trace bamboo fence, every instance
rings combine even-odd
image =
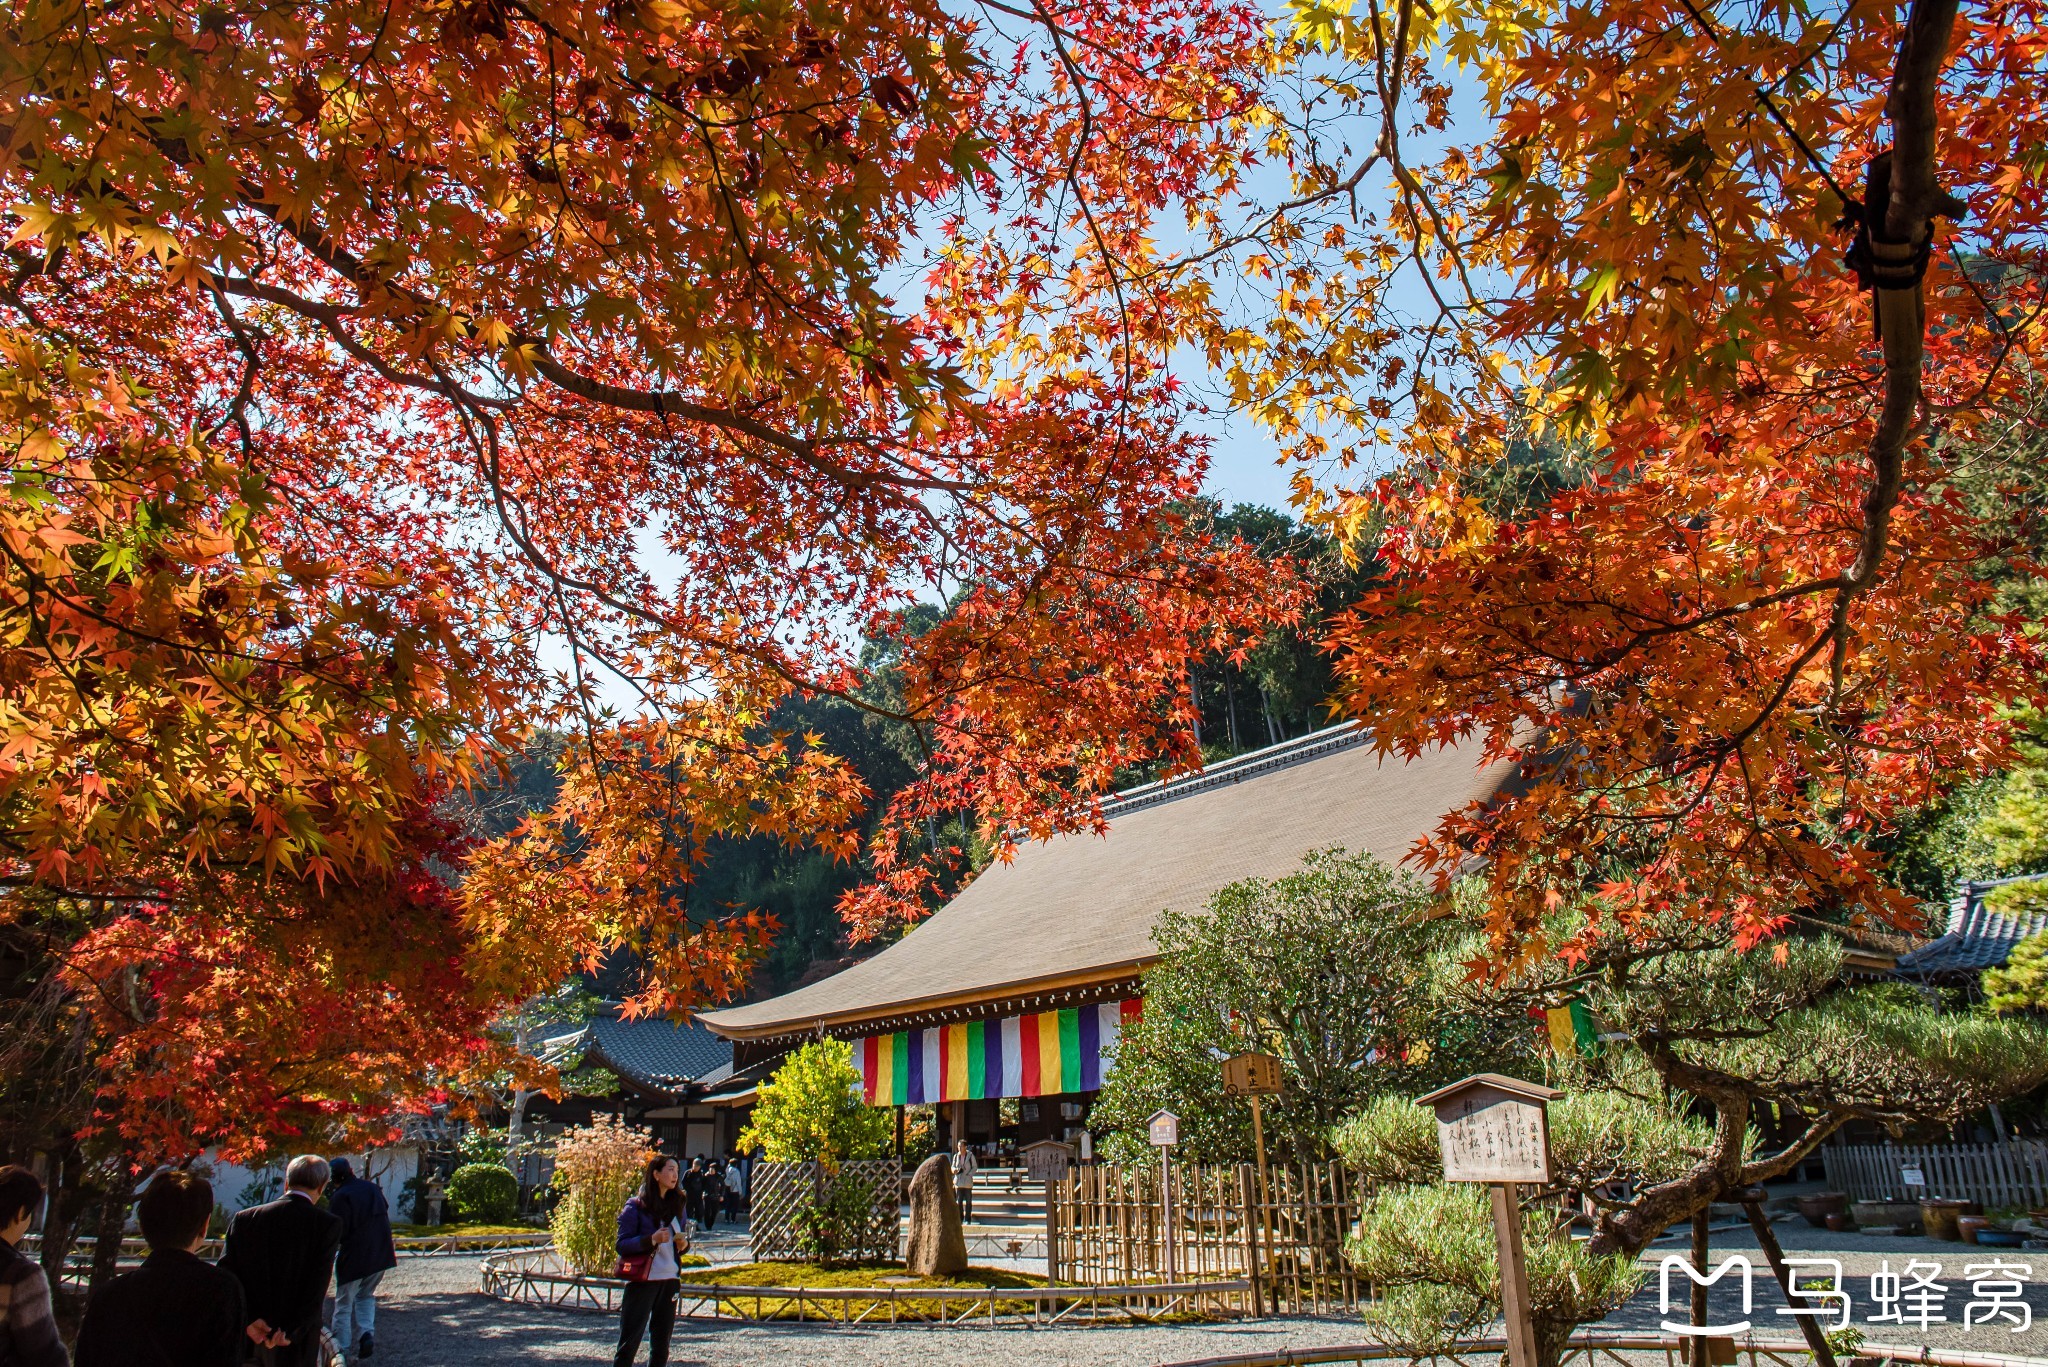
[[[1358,1218],[1363,1182],[1333,1163],[1272,1165],[1268,1170],[1264,1202],[1254,1165],[1172,1165],[1169,1203],[1160,1199],[1160,1168],[1098,1164],[1081,1165],[1047,1186],[1048,1273],[1056,1282],[1126,1284],[1168,1280],[1248,1279],[1256,1281],[1262,1307],[1270,1313],[1321,1313],[1353,1306],[1369,1293],[1344,1256],[1344,1244]]]

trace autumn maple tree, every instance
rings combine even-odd
[[[1492,805],[1449,815],[1420,857],[1446,876],[1483,856],[1497,953],[1545,953],[1543,914],[1597,887],[1593,918],[1684,914],[1717,922],[1748,945],[1802,914],[1915,924],[1919,909],[1886,880],[1877,838],[1950,785],[2013,762],[2010,711],[2043,691],[2034,625],[1992,590],[1994,575],[2025,575],[2034,509],[2016,491],[2041,411],[2044,191],[2042,8],[2028,0],[1870,6],[1618,0],[1571,4],[1294,3],[1287,65],[1313,98],[1262,107],[1270,143],[1294,173],[1262,214],[1215,231],[1211,250],[1269,284],[1239,316],[1219,316],[1209,344],[1234,393],[1303,463],[1301,498],[1318,515],[1377,549],[1387,575],[1333,630],[1342,708],[1397,751],[1470,734],[1525,773]],[[1541,497],[1510,497],[1536,466],[1551,473]]]
[[[0,168],[10,232],[0,275],[0,397],[11,462],[0,533],[0,918],[58,905],[38,943],[96,1041],[97,1133],[145,1158],[379,1124],[431,1082],[499,1068],[484,1023],[621,946],[646,967],[638,1007],[678,1009],[731,992],[772,927],[755,912],[693,902],[689,874],[714,838],[762,835],[871,859],[882,877],[853,910],[870,929],[918,913],[933,886],[929,813],[961,814],[996,837],[1075,826],[1127,765],[1195,755],[1178,713],[1188,661],[1235,647],[1296,612],[1289,573],[1189,518],[1207,457],[1167,358],[1207,324],[1207,286],[1151,267],[1159,231],[1243,176],[1252,113],[1279,46],[1250,5],[1199,0],[1072,7],[850,3],[736,7],[669,0],[121,6],[36,0],[11,8],[0,48]],[[868,852],[856,848],[866,793],[844,762],[774,720],[790,697],[863,693],[862,639],[893,641],[895,701],[929,752]],[[544,727],[567,733],[560,801],[507,835],[464,835],[446,820]],[[914,603],[944,604],[940,626],[913,637],[899,626]]]

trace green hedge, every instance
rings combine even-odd
[[[447,1197],[463,1220],[487,1223],[508,1223],[518,1215],[518,1181],[507,1168],[497,1164],[473,1163],[457,1168],[447,1186]]]

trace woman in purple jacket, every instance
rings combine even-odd
[[[648,1163],[640,1192],[628,1200],[619,1215],[616,1245],[628,1283],[622,1301],[622,1320],[614,1367],[632,1367],[642,1338],[651,1326],[650,1367],[666,1367],[679,1285],[679,1256],[689,1248],[681,1193],[678,1189],[679,1167],[673,1158],[657,1157]]]

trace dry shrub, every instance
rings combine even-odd
[[[651,1132],[630,1127],[617,1117],[599,1116],[589,1125],[566,1130],[557,1139],[552,1184],[563,1193],[549,1220],[556,1250],[570,1270],[583,1275],[608,1275],[617,1263],[615,1243],[618,1212],[642,1183],[644,1166],[657,1152]]]

